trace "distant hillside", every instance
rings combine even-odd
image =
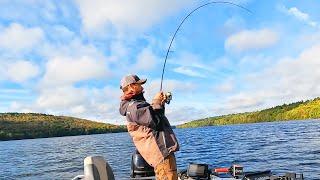
[[[126,131],[125,126],[121,126],[103,123],[96,122],[72,117],[60,116],[56,116],[43,114],[33,113],[0,113],[0,140],[5,140],[26,139],[35,138],[56,137],[65,136],[82,135],[95,134],[117,132],[122,132]]]
[[[179,128],[199,127],[206,126],[212,126],[221,125],[234,124],[253,123],[264,122],[277,121],[286,120],[309,119],[315,119],[320,118],[320,98],[314,98],[316,99],[306,101],[304,102],[302,101],[290,104],[286,104],[263,110],[254,112],[250,112],[235,114],[226,115],[206,118],[204,119],[196,120],[177,126]]]

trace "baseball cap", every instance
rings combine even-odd
[[[136,75],[128,75],[124,77],[121,80],[120,85],[120,89],[122,89],[127,86],[134,83],[140,84],[144,84],[147,80],[148,79],[141,79]]]

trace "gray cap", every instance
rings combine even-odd
[[[136,75],[128,75],[126,76],[121,79],[120,88],[121,89],[122,89],[127,86],[134,83],[140,84],[144,84],[147,80],[148,79],[141,79]]]

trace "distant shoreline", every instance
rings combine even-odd
[[[295,120],[320,119],[320,99],[319,97],[312,100],[302,101],[297,102],[289,104],[285,104],[270,108],[259,111],[234,114],[225,115],[213,117],[206,118],[198,120],[191,121],[177,126],[177,128],[188,128],[208,126],[215,126],[224,125],[239,124],[256,123],[263,122],[286,121]]]
[[[254,122],[242,123],[229,124],[213,125],[202,126],[192,127],[178,127],[175,129],[188,129],[207,127],[212,127],[225,126],[242,125],[258,124],[269,123],[276,123],[287,122],[304,121],[320,121],[320,118],[312,118],[310,119],[300,119],[284,120],[267,121],[258,122]]]

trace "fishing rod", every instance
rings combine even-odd
[[[189,16],[201,8],[207,6],[207,5],[216,4],[226,4],[234,6],[242,9],[250,13],[253,13],[250,10],[242,6],[235,3],[224,1],[213,1],[206,3],[200,6],[199,6],[193,10],[185,17],[184,18],[179,25],[174,34],[173,37],[172,37],[168,48],[166,54],[163,66],[161,78],[160,91],[162,91],[163,78],[164,76],[165,68],[169,52],[172,45],[174,39],[177,33],[181,27],[182,25]],[[166,102],[169,104],[172,97],[171,93],[168,93],[168,100],[170,101]]]

